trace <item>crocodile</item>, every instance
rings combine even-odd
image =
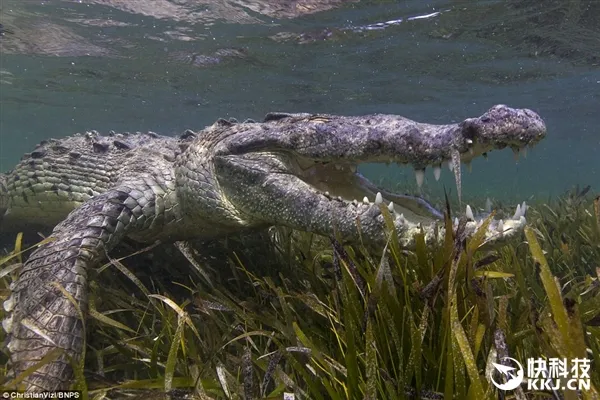
[[[48,241],[33,251],[24,264],[17,279],[10,286],[11,294],[3,304],[8,316],[3,321],[12,377],[24,372],[57,348],[60,356],[27,376],[21,384],[29,391],[67,389],[74,375],[69,361],[82,359],[88,298],[88,271],[103,261],[109,252],[125,239],[151,243],[218,237],[280,225],[335,238],[342,242],[384,247],[389,236],[384,217],[391,216],[401,246],[409,250],[415,247],[415,234],[422,231],[429,246],[444,240],[443,214],[422,198],[381,190],[356,170],[359,163],[392,163],[413,165],[419,181],[426,167],[431,167],[437,177],[443,164],[452,164],[457,175],[462,164],[496,149],[509,147],[516,151],[535,145],[546,136],[546,125],[534,111],[496,105],[480,116],[452,124],[436,125],[414,121],[397,115],[376,114],[359,116],[298,113],[268,113],[262,122],[221,119],[199,132],[187,131],[179,137],[162,136],[152,132],[128,134],[90,132],[42,142],[11,171],[0,176],[0,226],[55,225]],[[485,232],[485,242],[493,245],[518,234],[526,224],[524,203],[511,219],[491,221]],[[459,222],[471,236],[482,223],[467,205],[467,215]]]

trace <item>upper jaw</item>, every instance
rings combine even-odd
[[[504,105],[496,105],[479,117],[467,119],[460,123],[440,125],[414,121],[397,115],[375,114],[360,116],[341,116],[321,114],[282,114],[276,118],[271,116],[262,124],[242,124],[238,131],[244,135],[226,135],[214,149],[215,157],[238,156],[251,153],[275,153],[283,156],[291,154],[300,164],[325,163],[347,163],[351,164],[389,162],[412,165],[416,169],[421,170],[427,167],[439,167],[445,163],[467,162],[474,158],[494,149],[501,149],[508,146],[518,149],[535,144],[545,136],[546,128],[541,118],[531,110],[510,108]]]
[[[546,136],[546,125],[539,115],[528,109],[517,109],[502,105],[496,105],[479,117],[466,119],[459,124],[437,125],[415,122],[402,126],[400,131],[394,133],[394,116],[379,116],[385,122],[373,127],[375,131],[379,129],[391,129],[390,133],[377,138],[383,140],[376,155],[362,153],[361,159],[352,158],[354,164],[368,162],[392,162],[400,164],[411,164],[417,172],[428,167],[439,168],[448,164],[455,166],[459,163],[469,163],[475,158],[486,155],[492,151],[510,147],[516,153],[536,144]],[[378,151],[385,148],[386,152]],[[335,162],[344,160],[329,160]]]

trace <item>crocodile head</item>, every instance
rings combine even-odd
[[[509,147],[517,151],[536,144],[545,136],[546,130],[543,120],[533,111],[497,105],[478,118],[470,118],[458,124],[435,125],[416,122],[396,115],[374,115],[351,117],[317,114],[269,113],[262,124],[241,124],[236,130],[223,121],[208,129],[210,138],[220,137],[210,148],[210,166],[221,195],[221,207],[238,223],[250,226],[263,225],[283,225],[327,235],[336,234],[348,242],[366,238],[380,240],[383,223],[382,203],[391,211],[403,244],[411,248],[415,231],[423,229],[428,239],[434,240],[435,225],[444,215],[422,198],[381,190],[356,170],[361,163],[388,163],[409,164],[414,167],[418,184],[422,183],[425,169],[430,166],[438,178],[442,167],[446,163],[454,170],[460,194],[460,163],[468,163],[474,158],[498,149]],[[510,236],[525,224],[523,205],[511,220],[493,222],[488,229],[489,239]],[[181,193],[184,203],[204,188],[183,183],[177,186],[193,188],[193,193]],[[468,230],[474,231],[481,222],[476,220],[468,207]]]

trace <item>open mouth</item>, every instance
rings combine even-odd
[[[444,214],[425,199],[419,196],[394,192],[379,187],[357,171],[359,164],[348,162],[316,162],[312,160],[295,161],[295,170],[299,178],[310,185],[317,191],[325,196],[356,205],[385,204],[395,218],[404,218],[415,224],[428,224],[444,219]],[[431,166],[435,180],[439,180],[444,167],[448,168],[454,175],[460,200],[461,182],[461,164],[465,164],[469,170],[471,161],[478,156],[486,157],[491,150],[483,151],[475,147],[462,155],[458,154],[452,159]],[[529,143],[523,146],[509,145],[515,155],[517,161],[519,156],[526,157],[528,147],[532,147],[537,143]],[[517,221],[524,217],[527,210],[527,204],[523,202],[517,206],[511,219]],[[423,185],[426,168],[415,169],[415,178],[419,187]],[[471,207],[467,204],[464,213],[468,220],[477,221],[480,225],[483,219],[477,219]],[[503,231],[504,220],[493,220],[491,226],[500,231]],[[485,211],[489,214],[491,210],[491,203],[487,201]],[[457,217],[454,224],[458,223]]]
[[[419,187],[423,185],[426,168],[432,168],[435,179],[439,180],[444,166],[453,172],[459,201],[462,205],[462,188],[461,167],[464,163],[470,170],[470,164],[476,157],[486,157],[490,151],[511,148],[516,158],[527,155],[527,149],[536,145],[545,137],[546,129],[544,122],[535,112],[527,109],[516,109],[497,104],[479,118],[469,118],[458,124],[444,125],[434,125],[422,124],[393,117],[379,116],[372,117],[373,123],[365,123],[365,139],[358,135],[350,133],[352,139],[346,140],[333,135],[344,147],[333,141],[331,147],[338,156],[323,160],[309,157],[294,157],[292,163],[294,174],[318,192],[330,198],[354,204],[357,208],[362,204],[385,204],[397,219],[403,217],[412,223],[431,223],[443,219],[443,214],[422,197],[392,192],[378,187],[358,172],[358,165],[363,162],[396,163],[400,165],[411,165],[415,171],[415,178]],[[520,222],[528,208],[524,202],[517,207],[511,219]],[[466,206],[465,212],[467,219],[478,223],[471,207]],[[326,136],[333,128],[324,127],[320,130]],[[357,151],[360,145],[367,146],[367,150]],[[502,220],[493,223],[502,228]],[[319,132],[318,124],[314,129]],[[341,148],[345,151],[335,151]]]

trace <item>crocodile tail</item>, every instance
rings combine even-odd
[[[68,215],[66,220],[55,228],[51,237],[55,239],[43,245],[33,252],[25,264],[18,279],[11,285],[12,294],[3,305],[10,316],[1,323],[8,334],[7,346],[10,355],[13,378],[36,364],[51,352],[58,354],[57,358],[38,369],[17,386],[28,391],[50,391],[68,388],[73,375],[72,362],[78,363],[83,359],[85,344],[85,321],[88,303],[88,287],[87,270],[101,262],[109,251],[127,234],[144,224],[153,213],[154,201],[145,197],[142,202],[131,188],[121,188],[111,190],[89,200]]]

